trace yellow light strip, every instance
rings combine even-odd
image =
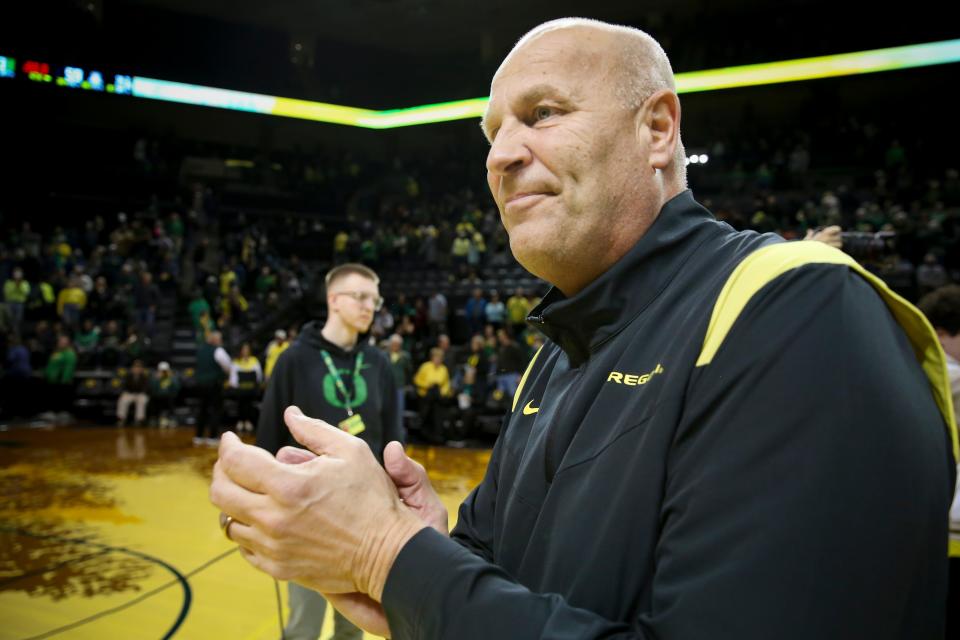
[[[142,98],[265,114],[374,129],[385,129],[482,117],[489,98],[477,98],[387,110],[374,110],[180,83],[135,76],[132,80],[132,95]],[[678,93],[689,93],[844,76],[960,62],[960,39],[922,44],[700,71],[676,74],[675,79]],[[5,63],[2,67],[8,77],[13,77],[14,60],[10,58],[0,58]],[[131,78],[122,76],[128,85]]]

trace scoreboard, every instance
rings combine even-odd
[[[19,72],[30,81],[41,83],[52,83],[62,87],[128,95],[132,95],[133,89],[133,76],[117,74],[105,74],[99,70],[82,68],[75,66],[55,66],[48,63],[34,60],[24,60],[19,67]],[[0,77],[15,77],[17,70],[16,61],[12,58],[0,56]]]

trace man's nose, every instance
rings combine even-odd
[[[532,160],[532,154],[527,145],[526,135],[523,135],[525,128],[522,123],[505,123],[500,128],[491,145],[486,164],[488,172],[493,175],[504,176],[514,172],[527,165]]]

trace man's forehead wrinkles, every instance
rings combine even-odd
[[[539,97],[529,90],[530,85],[551,85],[560,98],[575,101],[581,100],[589,94],[592,81],[598,77],[608,78],[612,70],[613,50],[604,34],[578,29],[545,33],[512,52],[496,72],[491,82],[490,99],[481,124],[488,137],[492,129],[496,128],[504,113],[509,112],[514,106]]]
[[[496,74],[491,85],[491,96],[503,90],[504,86],[519,82],[527,84],[552,80],[555,84],[572,81],[579,82],[590,78],[576,78],[577,75],[588,71],[591,78],[596,74],[606,75],[611,69],[613,56],[611,50],[598,50],[592,47],[574,46],[555,50],[539,50],[512,60]]]

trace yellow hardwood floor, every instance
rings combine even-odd
[[[0,639],[22,640],[42,638],[156,640],[160,638],[262,640],[280,638],[274,580],[250,567],[219,532],[216,509],[208,502],[207,492],[216,449],[191,446],[192,429],[118,429],[66,427],[47,429],[13,429],[0,435]],[[490,451],[411,446],[407,452],[424,465],[454,520],[457,505],[482,478]],[[322,638],[332,633],[332,614],[329,608]],[[284,620],[287,616],[285,585],[281,585]]]

